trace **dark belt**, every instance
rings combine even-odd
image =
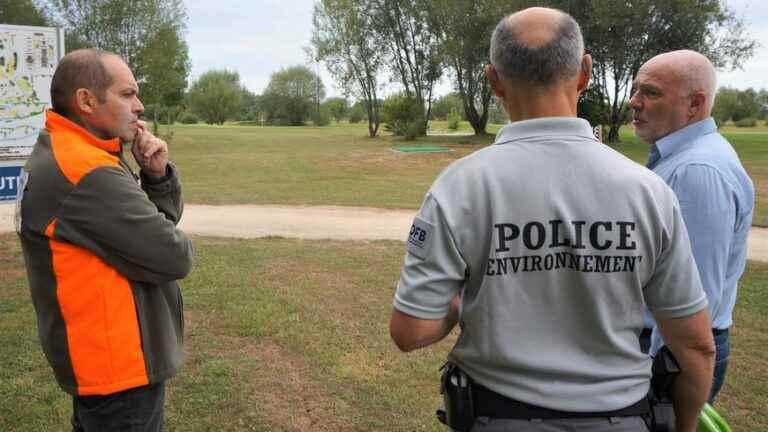
[[[474,383],[472,388],[475,405],[475,417],[484,417],[500,419],[561,419],[584,418],[631,417],[647,415],[651,411],[646,397],[627,407],[618,410],[599,412],[572,412],[560,411],[536,406],[508,398],[478,384]]]
[[[721,329],[717,329],[713,328],[712,330],[713,336],[718,336],[723,334],[727,334],[729,332],[729,328]]]

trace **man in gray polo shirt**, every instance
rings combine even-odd
[[[674,392],[678,431],[693,431],[711,383],[714,349],[705,299],[676,197],[659,177],[594,139],[588,122],[575,117],[578,95],[588,86],[592,59],[585,53],[579,25],[567,14],[547,8],[530,8],[504,18],[493,33],[487,77],[511,120],[498,134],[495,144],[451,164],[432,185],[412,226],[390,323],[391,336],[401,350],[410,351],[442,340],[459,321],[462,333],[448,358],[474,380],[476,420],[471,431],[520,430],[647,431],[638,411],[649,389],[651,359],[640,351],[638,340],[646,304],[653,313],[664,337],[682,369]]]

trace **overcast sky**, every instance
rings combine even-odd
[[[304,47],[308,47],[311,35],[313,0],[219,0],[213,1],[185,0],[189,17],[187,38],[192,64],[192,80],[211,68],[224,68],[237,71],[243,84],[256,94],[262,93],[269,80],[270,74],[282,68],[307,63]],[[761,43],[754,57],[744,65],[744,70],[719,72],[719,84],[744,89],[748,87],[758,88],[768,88],[768,0],[727,0],[728,4],[741,16],[745,17],[751,35]],[[341,93],[323,66],[319,65],[320,73],[329,96],[337,95]],[[452,90],[447,80],[439,86],[436,93],[442,94]],[[309,64],[313,70],[315,65]]]

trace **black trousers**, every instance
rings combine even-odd
[[[103,431],[118,432],[161,432],[163,428],[163,413],[165,394],[165,382],[139,387],[108,395],[88,396],[73,396],[73,414],[71,419],[73,432],[99,432]]]

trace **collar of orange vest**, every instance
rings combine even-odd
[[[108,140],[104,140],[96,137],[86,129],[67,118],[49,109],[46,112],[46,122],[45,127],[50,133],[65,132],[77,134],[80,137],[87,143],[101,149],[115,154],[121,150],[120,138],[116,138]]]

